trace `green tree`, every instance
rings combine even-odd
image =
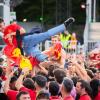
[[[77,3],[76,0],[43,0],[44,1],[43,4],[43,19],[45,23],[52,24],[56,24],[56,16],[57,18],[58,24],[62,22],[67,18],[72,15],[73,16],[76,18],[77,22],[78,25],[78,23],[80,24],[86,22],[84,21],[85,19],[85,9],[84,11],[80,8],[80,4],[83,2],[86,2],[86,0],[77,0]],[[30,21],[40,21],[40,18],[42,14],[42,0],[27,0],[23,0],[23,3],[20,5],[16,7],[15,8],[16,13],[17,11],[17,16],[18,20],[22,21],[23,18],[27,18],[29,22]],[[57,6],[56,4],[57,1]]]

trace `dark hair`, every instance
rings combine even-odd
[[[47,78],[48,81],[48,75],[41,71],[40,71],[36,73],[38,74],[36,75],[41,75]]]
[[[64,77],[66,77],[66,74],[64,70],[62,69],[57,68],[57,69],[54,70],[54,75],[56,79],[56,80],[60,85],[62,82]]]
[[[99,91],[98,92],[98,88],[100,84],[100,80],[96,79],[93,79],[90,83],[90,85],[92,89],[93,95],[93,99],[96,97]]]
[[[81,85],[81,88],[85,88],[85,90],[91,98],[92,96],[92,90],[89,83],[87,81],[83,80],[79,80],[77,81],[81,83],[80,87]]]
[[[49,84],[49,91],[52,97],[53,96],[57,96],[59,92],[59,84],[55,81],[51,81]]]
[[[0,77],[1,77],[3,73],[3,70],[0,66]]]
[[[20,100],[21,95],[25,95],[30,93],[26,92],[27,91],[21,91],[17,94],[16,99],[16,100]]]
[[[49,96],[50,96],[48,92],[44,91],[40,91],[36,98],[36,100],[49,100]]]
[[[89,67],[90,70],[94,73],[96,73],[98,71],[97,68],[93,67]]]
[[[65,90],[67,93],[70,93],[73,88],[74,84],[72,80],[66,77],[65,77],[62,83],[63,83]]]
[[[4,59],[2,58],[0,58],[0,63],[4,61]]]
[[[44,76],[40,75],[36,75],[35,80],[35,81],[38,85],[39,87],[44,88],[46,86],[47,78]]]
[[[55,69],[59,67],[58,66],[52,65],[51,64],[48,68],[48,76],[54,77],[53,69],[54,71]]]
[[[73,82],[75,87],[76,87],[77,82],[79,78],[76,76],[71,78]]]
[[[4,22],[3,18],[0,17],[0,23]]]
[[[23,85],[27,88],[33,90],[35,90],[35,87],[34,82],[31,78],[27,78],[23,81]]]
[[[55,36],[51,36],[51,38],[57,38],[58,40],[59,36],[60,35],[53,35]]]
[[[95,76],[94,75],[92,71],[88,69],[86,69],[87,73],[91,79]]]
[[[10,83],[12,83],[16,81],[17,81],[17,77],[16,76],[12,76],[14,77],[11,77]]]

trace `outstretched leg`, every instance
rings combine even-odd
[[[40,43],[41,42],[45,41],[46,40],[52,36],[58,34],[59,32],[63,32],[73,21],[74,23],[74,19],[72,18],[70,18],[63,23],[65,24],[62,24],[47,31],[48,32],[39,33],[41,34],[36,34],[25,36],[23,37],[24,49],[26,53],[27,54],[37,58],[40,62],[41,61],[45,60],[46,57],[43,57],[46,55],[41,54],[41,53],[37,48],[36,50],[36,45]]]
[[[33,34],[29,35],[23,37],[23,41],[25,44],[25,46],[30,47],[31,45],[31,47],[40,43],[41,42],[42,42],[50,38],[50,37],[55,35],[59,33],[60,32],[62,32],[67,29],[70,24],[74,22],[74,18],[70,18],[68,19],[63,23],[65,24],[62,24],[53,28],[50,29],[46,32],[41,33],[37,34]]]

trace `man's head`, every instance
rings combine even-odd
[[[24,91],[21,91],[17,94],[16,99],[17,100],[31,100],[30,95],[28,92]]]
[[[61,92],[63,96],[64,93],[69,94],[70,94],[74,86],[74,84],[72,80],[66,77],[65,77],[62,83]]]
[[[27,78],[23,81],[23,85],[29,89],[34,90],[35,90],[35,87],[34,82],[31,78]]]
[[[63,34],[68,35],[69,33],[66,29]]]
[[[13,76],[10,81],[10,85],[9,83],[10,87],[10,89],[15,90],[16,90],[15,83],[16,85],[17,77],[15,76]]]
[[[55,80],[60,84],[61,84],[64,78],[65,76],[66,78],[66,74],[64,70],[59,68],[58,68],[56,69],[55,69],[53,73],[54,73]]]
[[[54,77],[53,69],[54,71],[55,69],[60,67],[58,66],[60,65],[57,65],[51,64],[48,68],[48,76],[53,77]]]
[[[3,32],[5,27],[4,21],[0,16],[0,32]]]
[[[35,85],[36,89],[40,89],[46,87],[47,78],[44,76],[40,75],[36,75],[35,80]]]
[[[86,94],[91,95],[91,92],[92,90],[89,84],[89,83],[84,80],[79,80],[76,85],[76,89],[77,93],[81,95]]]
[[[56,36],[52,36],[51,39],[51,44],[54,45],[58,42],[59,42],[59,35],[54,35]]]
[[[49,91],[52,97],[53,96],[57,96],[59,92],[59,84],[55,81],[51,81],[49,84]]]

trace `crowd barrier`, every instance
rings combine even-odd
[[[65,49],[66,53],[76,53],[77,54],[81,52],[86,52],[87,53],[95,48],[95,47],[97,43],[98,42],[100,43],[100,41],[93,41],[88,41],[87,45],[85,42],[84,45],[77,44],[76,47],[76,49],[67,48]],[[51,41],[49,40],[48,40],[44,42],[39,44],[38,47],[41,51],[48,49],[51,45]],[[0,45],[0,50],[1,52],[2,48],[6,45]]]

